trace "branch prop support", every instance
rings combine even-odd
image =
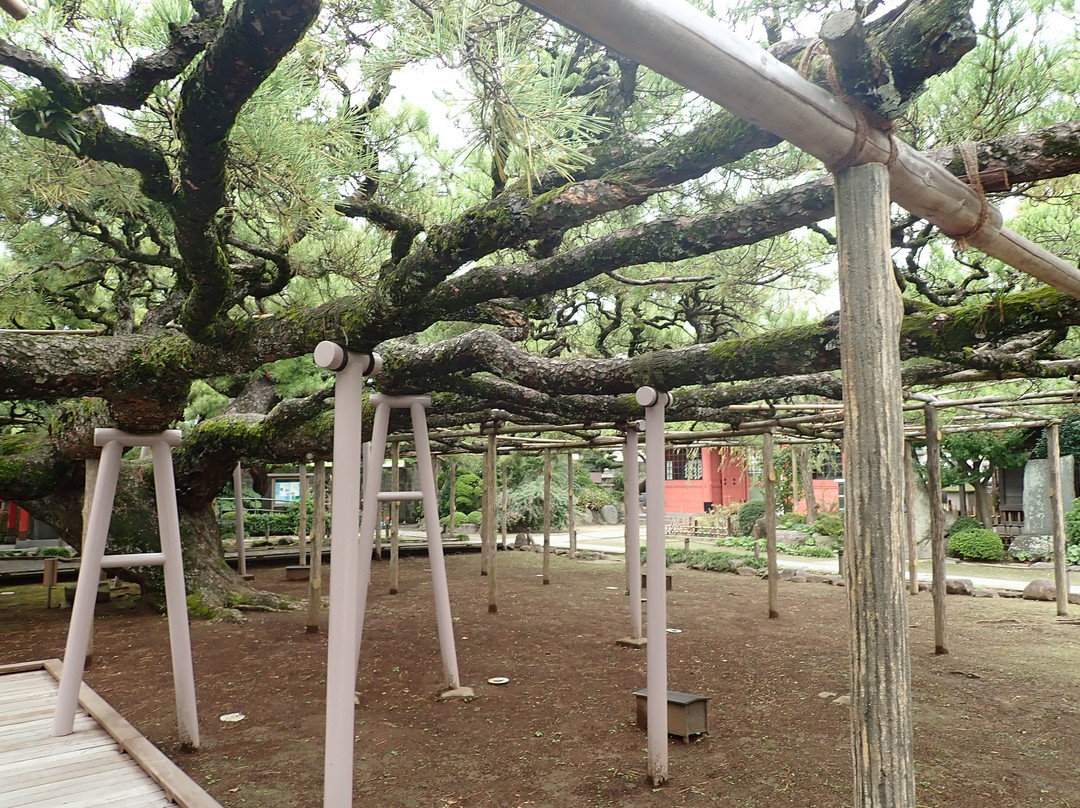
[[[56,707],[51,727],[51,735],[57,737],[72,734],[93,620],[98,583],[102,568],[141,566],[163,566],[171,652],[180,741],[183,746],[194,749],[200,744],[179,522],[171,449],[182,442],[179,429],[149,434],[134,434],[115,429],[96,429],[94,444],[103,448],[90,511],[66,645]],[[123,449],[135,446],[149,447],[152,452],[161,548],[159,553],[109,555],[105,553]]]
[[[368,473],[363,474],[364,507],[361,511],[362,396],[365,377],[376,374],[383,364],[378,354],[359,354],[331,342],[321,342],[315,349],[315,362],[338,373],[335,384],[333,497],[334,513],[331,532],[336,573],[331,576],[330,609],[328,622],[327,705],[324,771],[324,808],[351,808],[353,780],[355,685],[370,577],[373,539],[381,501],[422,501],[444,678],[450,687],[439,698],[472,698],[472,690],[460,686],[438,512],[438,501],[425,411],[431,404],[430,396],[369,396],[375,409],[371,440],[365,451]],[[421,490],[381,492],[381,470],[386,451],[390,409],[410,410]]]
[[[24,19],[29,15],[29,8],[20,0],[0,0],[0,8],[18,21]]]
[[[662,785],[668,781],[667,646],[665,499],[665,408],[674,402],[671,394],[646,386],[637,389],[636,400],[645,410],[646,462],[646,538],[647,554],[646,573],[647,621],[647,694],[647,712],[648,776],[654,786]]]
[[[939,227],[945,234],[964,234],[967,244],[1072,296],[1080,299],[1080,269],[1005,227],[1000,212],[990,205],[987,210],[979,194],[912,147],[872,127],[862,139],[858,114],[826,90],[811,83],[775,57],[726,30],[721,23],[685,2],[674,0],[520,0],[524,4],[612,48],[717,103],[752,124],[772,132],[831,166],[837,166],[858,146],[858,161],[888,164],[893,201]]]

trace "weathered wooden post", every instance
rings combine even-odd
[[[1062,492],[1059,429],[1059,423],[1050,423],[1047,428],[1047,438],[1049,477],[1049,493],[1051,508],[1057,615],[1068,616],[1069,583],[1066,562],[1066,541]]]
[[[449,508],[448,531],[451,540],[455,539],[456,512],[456,458],[450,457],[449,486]]]
[[[930,504],[930,525],[932,576],[931,590],[934,610],[935,654],[942,655],[948,653],[946,612],[946,547],[944,535],[944,515],[942,505],[942,485],[940,455],[940,435],[937,410],[933,403],[927,402],[924,407],[927,460],[927,485]]]
[[[501,545],[503,550],[506,550],[508,530],[508,519],[507,515],[508,505],[508,465],[509,457],[504,457],[502,472],[502,497],[501,520]]]
[[[919,593],[918,572],[918,558],[917,537],[915,533],[914,508],[915,474],[913,456],[914,447],[909,441],[905,441],[904,448],[904,493],[905,531],[907,542],[908,572],[908,590],[913,597]]]
[[[638,477],[639,431],[643,423],[636,420],[626,427],[623,453],[624,503],[625,518],[624,535],[627,578],[627,593],[629,597],[631,632],[629,637],[618,640],[618,644],[639,648],[647,642],[642,632],[641,586],[641,556]]]
[[[574,509],[575,505],[574,492],[574,473],[573,450],[568,450],[567,454],[568,492],[568,533],[569,545],[568,556],[571,558],[576,558],[577,547],[575,527]]]
[[[791,490],[792,494],[791,499],[791,511],[796,513],[800,497],[799,493],[800,481],[800,476],[797,458],[798,448],[793,446],[790,448],[791,468]]]
[[[776,517],[776,476],[774,466],[774,438],[772,432],[766,432],[764,436],[763,451],[763,465],[765,488],[765,512],[764,517],[766,533],[768,573],[768,606],[769,618],[779,618],[779,576],[777,558]]]
[[[326,481],[325,462],[317,459],[314,464],[313,489],[313,512],[312,537],[308,594],[307,633],[319,633],[321,620],[320,616],[322,597],[322,558],[326,527]]]
[[[542,581],[544,585],[550,584],[550,563],[551,511],[550,501],[551,493],[552,458],[550,449],[544,449],[544,464],[543,469],[544,491],[543,514],[543,531],[544,535],[543,546],[543,566]]]
[[[498,612],[498,596],[496,571],[497,561],[496,557],[497,553],[496,538],[498,514],[497,498],[498,494],[497,463],[497,422],[493,422],[484,457],[482,515],[482,541],[487,550],[488,600],[488,613]]]
[[[245,544],[246,534],[244,520],[244,511],[242,487],[243,483],[242,472],[242,466],[239,461],[234,468],[233,477],[235,525],[235,542],[237,557],[237,570],[239,575],[246,578],[247,574],[246,561],[246,548]]]
[[[389,569],[390,575],[389,594],[397,594],[399,590],[399,551],[400,500],[395,499],[390,502],[390,556]],[[390,483],[391,491],[396,492],[400,490],[400,441],[394,441],[391,448],[391,478]]]
[[[302,462],[298,465],[299,479],[299,504],[300,508],[298,529],[299,549],[299,556],[298,565],[303,566],[308,564],[307,508],[309,493],[306,462]]]
[[[799,451],[798,458],[803,482],[804,492],[804,496],[806,500],[806,516],[808,524],[814,524],[816,520],[817,510],[817,506],[815,494],[813,486],[813,478],[810,466],[808,450],[803,449]]]
[[[851,718],[855,776],[854,801],[855,808],[915,808],[914,761],[909,659],[907,643],[908,622],[903,577],[903,433],[899,348],[902,306],[890,256],[889,177],[885,164],[869,163],[836,170],[835,192],[838,239],[842,386],[845,416],[845,557],[851,632],[852,687]]]

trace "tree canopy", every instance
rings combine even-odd
[[[92,427],[186,430],[177,458],[177,489],[190,518],[204,512],[239,460],[283,461],[329,454],[332,382],[309,358],[324,338],[385,356],[379,391],[432,393],[435,423],[476,424],[496,408],[518,421],[622,422],[639,416],[631,394],[641,383],[678,391],[669,418],[733,425],[746,418],[732,404],[840,396],[837,320],[827,312],[833,249],[831,180],[816,161],[639,65],[520,6],[487,0],[290,0],[154,0],[36,0],[27,20],[0,19],[0,412],[0,497],[21,501],[77,543],[82,458],[93,456]],[[1080,255],[1075,212],[1080,150],[1074,11],[1051,0],[995,0],[973,20],[971,0],[854,3],[865,22],[873,71],[841,77],[903,138],[963,179],[968,174],[958,141],[969,141],[985,186],[1008,203],[1012,227],[1072,262]],[[897,210],[893,232],[896,278],[904,293],[904,383],[915,386],[1011,379],[1064,379],[1080,371],[1071,329],[1080,319],[1079,302],[952,243],[929,225]],[[829,4],[743,3],[726,10],[698,2],[823,86],[830,86],[828,59],[812,39]],[[206,548],[215,531],[202,517]]]

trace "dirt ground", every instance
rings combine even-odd
[[[472,702],[434,700],[442,682],[426,558],[403,558],[400,594],[388,595],[386,562],[375,565],[357,689],[355,804],[433,808],[625,806],[837,807],[851,805],[849,709],[817,694],[849,691],[846,591],[823,584],[781,584],[782,618],[767,620],[764,580],[675,569],[668,624],[682,632],[669,634],[669,688],[709,696],[710,733],[691,742],[670,740],[670,784],[654,790],[645,781],[645,735],[635,724],[633,691],[645,686],[645,653],[613,643],[630,632],[623,564],[554,559],[551,585],[542,586],[537,554],[499,553],[500,609],[491,615],[477,554],[447,557],[461,678],[478,696]],[[949,656],[933,655],[931,598],[910,598],[916,756],[919,806],[1080,806],[1080,620],[1055,618],[1053,603],[949,597]],[[226,807],[313,808],[321,805],[326,636],[305,633],[305,613],[251,613],[244,625],[194,622],[192,635],[203,745],[196,753],[177,750],[166,622],[120,598],[98,608],[94,659],[85,679]],[[62,656],[68,610],[45,610],[41,586],[0,587],[17,594],[0,598],[0,663]],[[303,597],[307,582],[285,582],[282,568],[256,567],[257,586]],[[240,723],[220,722],[219,715],[244,712]],[[503,687],[486,683],[498,675],[511,679]]]

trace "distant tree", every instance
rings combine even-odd
[[[1029,451],[1024,447],[1028,434],[1025,430],[1011,429],[991,432],[966,432],[946,434],[941,440],[942,472],[943,485],[971,484],[975,490],[977,519],[985,526],[990,526],[992,519],[992,510],[989,492],[990,483],[996,470],[1021,467],[1029,457]]]

